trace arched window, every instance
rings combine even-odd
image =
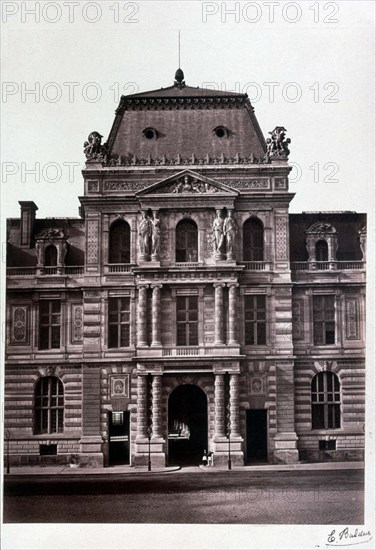
[[[311,383],[311,395],[312,417],[312,429],[327,429],[340,428],[341,423],[340,412],[341,401],[340,398],[340,383],[338,377],[335,373],[328,371],[324,371],[315,375]]]
[[[49,245],[45,250],[45,266],[57,266],[57,248],[53,245]]]
[[[256,218],[250,218],[244,223],[243,228],[243,261],[264,261],[264,231],[262,222]]]
[[[177,224],[176,231],[176,262],[198,262],[198,229],[196,223],[191,220],[184,219]]]
[[[315,247],[316,257],[316,261],[321,262],[327,262],[328,260],[328,245],[326,241],[324,240],[319,240],[318,242],[317,240]]]
[[[64,426],[64,390],[62,382],[54,375],[49,377],[42,377],[37,383],[35,388],[34,411],[34,433],[39,434],[46,434],[59,433],[63,432]]]
[[[109,264],[118,263],[130,263],[130,227],[128,223],[122,220],[119,220],[112,224],[110,229],[109,240]]]

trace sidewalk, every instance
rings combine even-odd
[[[226,472],[230,473],[228,469],[224,468],[197,466],[192,466],[186,467],[174,466],[152,469],[150,473],[145,465],[136,467],[128,466],[115,466],[103,468],[92,468],[88,467],[76,468],[71,468],[68,466],[24,466],[18,467],[12,466],[9,475],[4,470],[4,479],[8,479],[16,476],[47,476],[56,475],[61,476],[70,475],[82,477],[97,475],[109,476],[122,474],[127,475],[136,475],[167,474],[175,472],[180,473],[197,473],[201,472],[211,474],[221,473]],[[264,464],[241,466],[233,466],[231,472],[272,472],[303,471],[353,470],[360,470],[364,469],[364,462],[322,462],[320,463],[276,464]]]

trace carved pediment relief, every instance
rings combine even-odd
[[[332,234],[336,233],[336,232],[335,228],[331,225],[327,223],[321,222],[317,222],[310,227],[306,233],[309,234]]]
[[[136,194],[140,196],[155,194],[162,195],[160,194],[181,195],[189,195],[190,197],[194,195],[214,195],[218,194],[232,196],[236,196],[238,192],[221,183],[191,171],[187,170],[154,184]]]
[[[59,228],[48,228],[38,233],[40,234],[36,235],[36,240],[48,240],[52,241],[57,240],[66,239],[66,234],[65,234],[63,229]]]

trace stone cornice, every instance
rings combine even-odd
[[[117,109],[116,114],[122,113],[128,110],[160,110],[183,109],[230,109],[243,108],[247,101],[247,96],[225,96],[221,97],[213,95],[214,96],[196,97],[154,97],[132,98],[123,96]]]

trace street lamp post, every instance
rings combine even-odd
[[[9,474],[10,472],[10,454],[9,456],[10,448],[10,439],[11,435],[9,430],[8,429],[5,433],[6,440],[7,444],[6,450],[7,456],[7,460],[6,473]]]
[[[151,444],[152,428],[149,426],[147,430],[148,440],[148,471],[151,471]]]
[[[227,432],[228,440],[228,470],[231,470],[232,466],[231,457],[231,437],[230,439],[231,434],[231,430],[229,427]]]

